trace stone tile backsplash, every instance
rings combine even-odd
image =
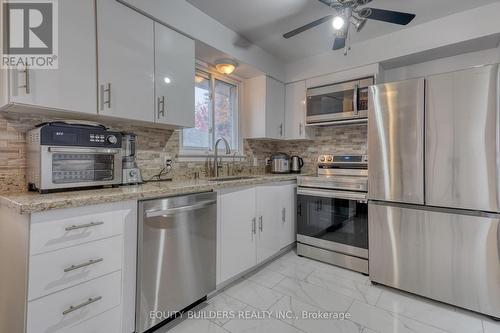
[[[233,163],[224,163],[224,172],[234,174],[262,174],[268,172],[264,161],[273,153],[282,152],[303,157],[305,163],[304,172],[315,172],[317,156],[321,154],[338,153],[367,154],[367,128],[365,124],[356,126],[321,128],[316,129],[316,138],[311,141],[244,140],[243,152],[246,157]],[[178,157],[180,136],[178,131],[152,128],[127,124],[118,122],[110,123],[105,124],[116,130],[133,132],[138,135],[137,158],[139,166],[142,171],[144,179],[148,179],[160,171],[166,157],[173,158],[173,168],[169,175],[175,179],[192,178],[196,172],[203,178],[208,176],[211,166],[207,161],[191,162],[184,162]],[[21,192],[26,190],[26,162],[25,133],[39,123],[54,120],[41,116],[1,112],[0,117],[0,193],[6,193]],[[252,166],[256,157],[258,166]]]

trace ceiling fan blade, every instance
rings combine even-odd
[[[361,16],[369,19],[387,22],[402,25],[406,25],[410,23],[416,16],[415,14],[386,10],[382,9],[370,8],[363,8],[360,12]]]
[[[291,31],[283,35],[284,38],[287,39],[310,29],[330,20],[335,16],[333,15],[329,15],[317,20],[298,28]]]

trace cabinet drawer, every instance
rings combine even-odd
[[[121,329],[121,316],[120,311],[121,307],[117,307],[81,323],[65,330],[65,333],[123,333]]]
[[[79,285],[39,299],[28,303],[27,320],[27,333],[66,332],[67,328],[71,327],[117,306],[121,303],[121,270],[113,273]]]
[[[31,256],[30,261],[29,287],[28,298],[32,300],[52,293],[121,269],[122,265],[122,254],[123,243],[122,236],[117,236],[107,239],[105,239],[47,253]]]
[[[100,206],[82,208],[57,211],[34,215],[31,222],[30,241],[30,254],[32,255],[64,248],[121,234],[123,233],[123,227],[126,216],[131,213],[131,210],[117,210],[103,211],[102,206],[100,212],[94,208]]]

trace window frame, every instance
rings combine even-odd
[[[209,98],[210,100],[209,111],[211,115],[211,121],[209,133],[209,145],[208,149],[200,149],[200,147],[196,147],[184,146],[183,130],[180,130],[179,137],[179,157],[182,158],[192,159],[209,157],[215,155],[215,130],[215,84],[217,80],[227,84],[234,86],[236,93],[234,106],[236,129],[236,136],[238,145],[237,149],[231,146],[231,158],[237,157],[238,158],[244,157],[242,153],[243,145],[243,140],[241,134],[240,118],[241,102],[242,104],[241,98],[242,82],[237,77],[222,75],[208,68],[204,68],[197,65],[196,68],[196,74],[208,79],[209,83],[210,94]],[[224,152],[224,146],[219,146],[219,152]],[[222,153],[221,157],[226,157],[228,156]]]

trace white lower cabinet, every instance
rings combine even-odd
[[[128,332],[126,331],[122,331],[120,322],[121,318],[121,314],[120,307],[116,307],[111,310],[109,310],[93,318],[71,327],[65,330],[65,333],[117,333]]]
[[[217,238],[219,243],[220,253],[218,262],[220,263],[220,272],[218,281],[225,281],[256,265],[256,235],[255,233],[256,225],[255,204],[256,196],[256,188],[230,189],[219,192],[218,204],[219,206],[219,233]]]
[[[24,301],[26,310],[26,325],[20,333],[132,333],[135,329],[135,294],[137,227],[137,201],[126,201],[124,202],[55,210],[32,214],[29,218],[29,235],[30,245],[26,252],[28,269],[26,297]]]
[[[257,203],[256,207],[258,226],[257,262],[259,263],[264,261],[275,254],[280,251],[280,242],[281,216],[281,205],[276,205],[276,201],[281,199],[279,191],[282,187],[282,185],[263,185],[256,188]]]
[[[218,223],[218,251],[217,284],[225,282],[262,262],[276,254],[283,248],[295,242],[295,219],[295,183],[275,183],[252,187],[233,189],[226,189],[219,191],[218,202],[219,206]]]
[[[121,271],[116,272],[96,279],[39,299],[28,303],[27,324],[27,333],[53,332],[64,332],[69,327],[82,322],[121,304]]]
[[[29,277],[28,299],[32,300],[52,293],[115,271],[121,270],[122,264],[122,252],[115,249],[122,249],[123,240],[122,236],[117,236],[112,238],[89,243],[74,247],[69,251],[65,249],[33,256],[31,258],[29,265],[30,274]]]
[[[289,185],[284,185],[280,188],[279,197],[281,204],[282,209],[280,235],[280,247],[283,248],[295,242],[296,238],[297,231],[296,226],[297,207],[296,202],[296,194],[297,184],[287,184]]]

